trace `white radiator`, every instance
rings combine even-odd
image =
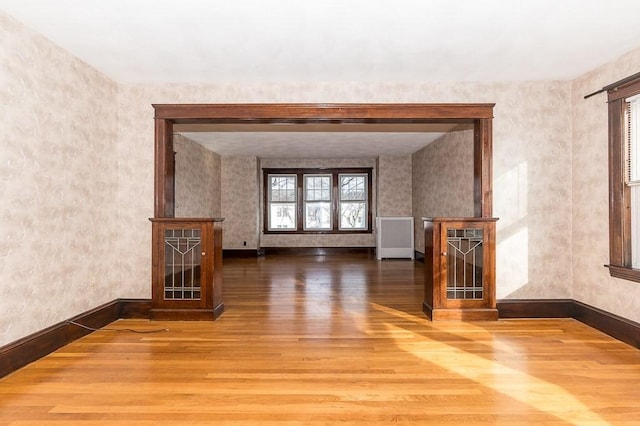
[[[377,229],[376,256],[379,260],[385,258],[405,258],[414,259],[414,224],[413,217],[377,217],[376,221]]]

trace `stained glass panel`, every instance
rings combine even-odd
[[[450,229],[447,230],[447,286],[446,293],[448,299],[463,299],[468,300],[483,299],[484,295],[483,276],[483,248],[484,238],[482,229],[474,228]]]
[[[164,235],[165,274],[164,277],[164,300],[200,300],[201,296],[201,265],[202,261],[201,238],[199,229],[166,229]]]

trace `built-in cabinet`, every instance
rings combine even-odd
[[[222,314],[224,307],[222,296],[222,219],[214,218],[152,218],[152,225],[152,301],[151,318],[156,319],[185,320],[213,320]]]
[[[431,320],[497,320],[498,316],[495,297],[495,230],[496,218],[424,218],[425,244],[425,292],[423,310]]]

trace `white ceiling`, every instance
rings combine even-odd
[[[559,80],[573,78],[640,46],[640,0],[223,0],[0,0],[0,9],[37,31],[119,83],[176,83],[257,84],[287,82],[397,82]],[[352,141],[362,142],[367,134],[372,138],[367,143],[382,149],[392,137],[400,148],[403,140],[416,142],[408,131],[385,135],[367,131],[360,135],[340,131],[334,141],[345,151],[357,151],[346,147]],[[251,149],[256,150],[276,133],[281,143],[307,138],[317,145],[320,132],[310,134],[263,132],[252,130],[247,138],[253,138]],[[222,139],[248,135],[227,132],[217,135]]]
[[[636,0],[180,0],[0,0],[0,8],[119,82],[177,82],[181,83],[363,81],[417,82],[424,81],[484,81],[570,79],[640,45],[640,1]]]
[[[378,124],[287,124],[199,125],[175,125],[173,130],[223,156],[251,155],[263,158],[375,158],[379,155],[410,155],[438,138],[455,127],[455,124],[404,124],[400,125]]]

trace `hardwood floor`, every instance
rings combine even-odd
[[[333,257],[270,257],[259,259],[225,259],[225,313],[217,322],[155,322],[122,319],[0,380],[0,425],[181,425],[210,424],[221,425],[434,424],[638,425],[640,421],[640,351],[573,320],[503,320],[483,323],[429,322],[422,312],[422,264],[399,260],[377,261],[355,256]],[[144,334],[121,331],[128,328],[144,331],[166,328],[170,331]]]

